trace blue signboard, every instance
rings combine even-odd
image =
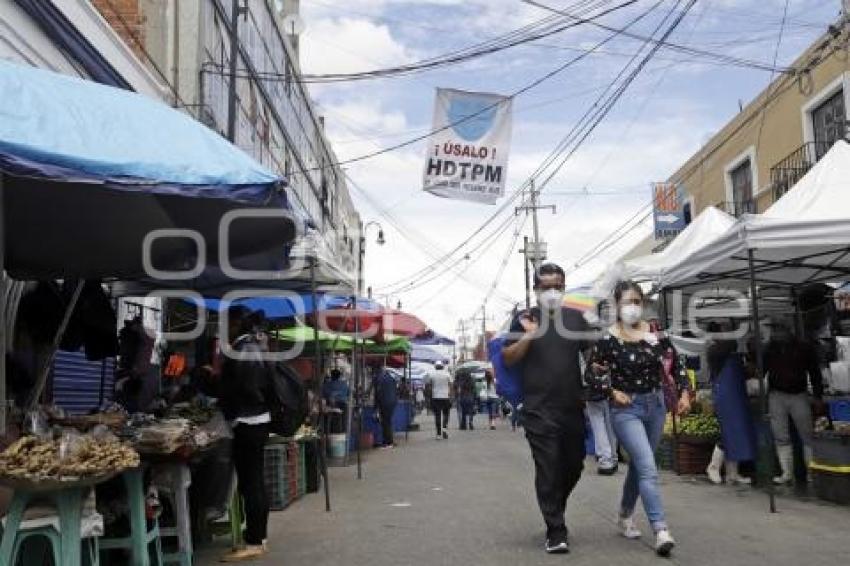
[[[687,226],[684,210],[684,193],[681,187],[674,183],[653,183],[653,210],[655,233],[655,239],[664,239],[673,237],[680,233]]]

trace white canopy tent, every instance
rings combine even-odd
[[[850,144],[840,140],[791,190],[761,215],[745,215],[710,245],[706,245],[683,258],[664,272],[658,283],[663,289],[679,288],[723,282],[725,286],[750,287],[751,274],[761,287],[798,288],[807,284],[850,279]]]
[[[761,215],[746,215],[737,221],[719,237],[681,257],[663,271],[657,282],[665,297],[668,291],[712,287],[747,289],[749,293],[750,320],[760,320],[760,304],[769,293],[794,297],[797,290],[812,284],[850,280],[850,144],[840,140],[792,189]],[[764,376],[760,324],[753,324],[759,377]],[[759,379],[762,420],[769,423],[769,408],[763,379]],[[776,512],[775,498],[772,486],[768,481],[771,511]],[[772,465],[768,459],[762,463],[770,469]]]
[[[678,264],[683,261],[695,252],[710,245],[729,230],[736,222],[735,218],[727,213],[715,207],[709,207],[704,210],[662,251],[633,259],[624,262],[624,275],[629,279],[658,283],[669,268]]]

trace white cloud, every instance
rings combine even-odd
[[[402,64],[412,61],[415,57],[412,51],[394,38],[387,26],[377,24],[365,19],[346,18],[322,19],[311,22],[301,38],[302,71],[307,74],[353,73]]]

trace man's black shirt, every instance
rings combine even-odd
[[[536,307],[529,312],[539,326],[537,334],[532,340],[526,355],[521,361],[522,367],[524,400],[523,409],[524,425],[529,432],[539,434],[555,433],[568,426],[572,418],[583,409],[584,390],[579,355],[587,348],[592,332],[581,312],[563,307],[559,313],[541,315],[541,310]],[[512,335],[507,343],[515,343],[524,332],[519,318],[528,314],[529,310],[514,317],[511,326]],[[560,315],[560,322],[556,317]]]

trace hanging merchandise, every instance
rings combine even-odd
[[[491,204],[504,194],[512,126],[512,99],[501,95],[437,88],[433,122],[434,132],[429,139],[427,159],[424,172],[424,190],[441,197]]]

